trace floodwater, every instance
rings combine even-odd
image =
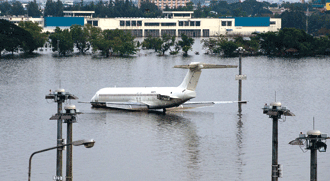
[[[298,137],[299,133],[313,129],[313,116],[315,120],[315,127],[323,133],[330,133],[330,117],[328,113],[330,98],[329,74],[330,64],[329,57],[318,57],[294,59],[262,57],[242,57],[242,72],[248,76],[243,82],[243,100],[249,100],[247,104],[242,106],[242,115],[238,116],[238,104],[223,104],[181,112],[153,113],[100,109],[94,109],[88,104],[82,104],[75,100],[65,104],[75,104],[83,114],[78,116],[78,121],[73,126],[73,140],[92,139],[96,141],[94,148],[73,147],[73,180],[124,181],[148,181],[167,180],[176,181],[245,180],[262,181],[271,179],[271,170],[272,120],[262,113],[263,104],[279,101],[296,115],[295,117],[282,117],[279,123],[279,164],[283,164],[283,181],[308,180],[310,168],[310,151],[303,153],[299,146],[292,146],[287,143]],[[205,55],[197,38],[193,49],[188,57],[167,55],[159,57],[153,51],[142,51],[132,58],[99,58],[90,56],[54,57],[50,52],[44,52],[39,56],[28,58],[0,59],[0,137],[0,179],[6,181],[28,180],[28,163],[30,155],[36,151],[56,146],[57,121],[48,119],[57,112],[57,104],[44,98],[49,91],[60,87],[79,97],[79,101],[89,101],[96,91],[103,87],[166,86],[178,86],[186,75],[186,70],[171,67],[196,61],[210,63],[238,65],[238,58],[223,58],[216,56]],[[203,69],[196,91],[198,96],[192,101],[217,101],[238,100],[238,82],[234,79],[239,69]],[[52,150],[34,155],[32,162],[31,180],[36,181],[52,180],[56,172],[56,151]],[[329,152],[318,152],[318,181],[327,181],[330,177]],[[66,125],[63,123],[63,137],[66,138]],[[63,175],[65,175],[65,153],[64,151]],[[201,55],[195,55],[193,51],[199,51]]]

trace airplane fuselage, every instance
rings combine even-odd
[[[111,106],[111,104],[120,103],[134,103],[130,109],[140,109],[138,110],[147,109],[160,109],[179,106],[181,104],[191,99],[196,97],[196,93],[197,92],[178,87],[123,87],[119,88],[104,88],[99,90],[94,96],[91,101],[91,102],[94,107],[114,107],[121,108],[117,105],[115,106]],[[122,108],[125,109],[127,108],[124,104]],[[136,106],[136,108],[133,107]]]

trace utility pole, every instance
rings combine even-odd
[[[56,180],[62,180],[62,163],[63,157],[62,153],[63,147],[60,147],[63,145],[62,130],[62,120],[60,116],[55,117],[57,118],[57,147],[58,145],[57,152],[56,171],[55,181]],[[45,96],[45,99],[51,99],[58,103],[57,110],[57,115],[60,115],[62,112],[62,103],[69,99],[77,99],[79,98],[67,92],[66,93],[64,89],[59,89],[54,92],[51,92],[51,89],[49,94]],[[52,120],[53,116],[51,119]]]
[[[272,141],[272,163],[271,180],[274,181],[278,181],[278,177],[281,177],[281,169],[279,164],[278,163],[278,120],[281,119],[281,115],[290,116],[294,116],[294,114],[290,112],[291,111],[285,108],[287,107],[282,107],[281,103],[279,102],[272,102],[269,107],[266,103],[263,109],[263,114],[269,115],[270,116],[268,117],[273,119]]]
[[[242,104],[241,100],[242,102],[242,80],[246,80],[247,78],[247,76],[246,75],[242,75],[242,55],[244,52],[246,50],[242,48],[244,47],[238,47],[238,49],[236,49],[236,52],[239,53],[239,73],[240,74],[236,75],[235,79],[238,80],[239,84],[238,82],[238,112],[241,113],[242,111],[241,104]]]
[[[307,136],[301,132],[300,131],[299,137],[294,140],[289,142],[289,144],[294,145],[306,145],[305,149],[310,150],[311,150],[310,163],[310,181],[317,181],[317,150],[319,150],[319,152],[326,152],[327,145],[325,144],[326,139],[330,139],[330,137],[327,137],[327,134],[323,134],[318,130],[311,130],[307,132]]]
[[[70,143],[72,142],[72,124],[75,123],[76,123],[76,115],[80,113],[76,108],[76,106],[74,105],[69,105],[65,107],[65,118],[63,115],[62,118],[64,119],[64,123],[67,123],[67,142]],[[72,181],[72,145],[70,145],[67,147],[66,166],[66,181]]]

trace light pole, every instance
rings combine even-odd
[[[50,119],[53,120],[59,119],[63,120],[64,123],[67,123],[67,142],[71,142],[72,140],[72,123],[76,123],[76,115],[82,113],[77,110],[75,105],[67,105],[66,107],[65,105],[65,109],[61,114],[57,114],[51,117]],[[66,168],[66,181],[71,181],[72,179],[72,145],[70,145],[67,147]]]
[[[31,154],[30,158],[29,159],[29,166],[28,177],[28,181],[30,181],[31,175],[31,166],[32,158],[35,154],[47,151],[54,149],[61,148],[63,149],[63,147],[68,146],[72,146],[72,145],[76,146],[80,146],[83,145],[87,148],[90,148],[94,146],[95,142],[94,140],[80,140],[76,141],[66,144],[58,146],[52,147],[45,149],[37,151]]]
[[[327,147],[326,142],[325,144],[326,139],[330,139],[330,137],[327,137],[327,134],[323,134],[318,130],[311,130],[307,132],[307,136],[301,132],[299,135],[299,137],[294,140],[289,142],[289,144],[294,145],[304,145],[304,141],[306,146],[305,149],[310,150],[311,150],[310,165],[310,181],[317,181],[317,150],[319,150],[319,152],[326,152]]]
[[[57,120],[57,144],[58,148],[57,148],[56,175],[58,178],[62,177],[62,151],[63,147],[60,146],[63,144],[62,133],[62,120],[60,116],[58,116],[56,120]],[[60,115],[62,111],[62,105],[66,100],[70,99],[77,99],[79,98],[73,95],[68,92],[67,91],[66,93],[64,89],[59,89],[54,92],[51,92],[51,89],[49,94],[45,96],[45,99],[51,99],[58,103],[57,110],[57,115]]]
[[[269,115],[270,116],[268,117],[273,119],[272,141],[272,165],[271,180],[274,181],[278,181],[278,177],[280,177],[280,166],[278,163],[278,120],[281,119],[281,115],[290,116],[294,116],[294,114],[290,112],[291,111],[285,108],[287,107],[282,107],[281,103],[279,102],[272,102],[269,107],[266,103],[263,109],[263,114]]]
[[[242,111],[241,107],[242,101],[241,103],[242,99],[242,80],[246,80],[247,78],[247,76],[246,75],[242,75],[242,55],[244,52],[246,50],[242,48],[244,47],[238,47],[236,50],[236,51],[239,55],[239,73],[240,74],[236,75],[235,79],[239,81],[238,88],[238,112],[241,113]]]

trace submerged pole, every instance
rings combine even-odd
[[[269,115],[269,118],[272,118],[273,122],[272,127],[272,160],[271,179],[273,181],[278,181],[278,178],[281,177],[281,171],[280,166],[278,163],[278,120],[281,119],[281,115],[289,116],[293,116],[295,115],[289,111],[291,110],[289,110],[284,107],[281,106],[283,105],[279,102],[272,102],[269,107],[266,103],[263,109],[263,114]]]

